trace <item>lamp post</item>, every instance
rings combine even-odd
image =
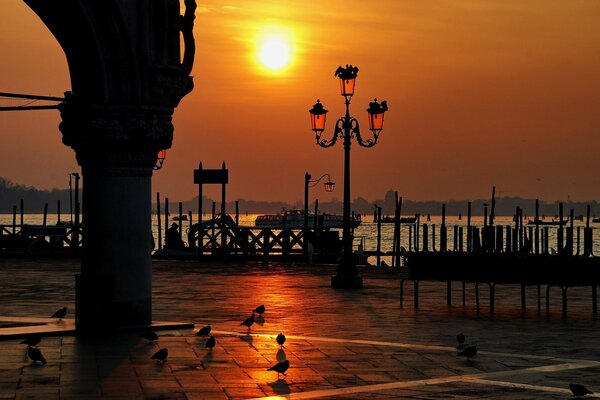
[[[311,176],[307,171],[305,174],[304,199],[304,228],[307,229],[308,227],[308,205],[309,201],[308,197],[309,193],[309,188],[313,187],[319,183],[326,176],[328,181],[324,182],[325,192],[333,192],[335,184],[331,179],[330,174],[327,173],[322,175],[322,176],[315,180],[311,180]],[[311,186],[310,184],[314,184]]]
[[[369,127],[374,137],[364,140],[361,135],[358,121],[350,115],[349,105],[354,92],[356,79],[358,71],[358,67],[346,64],[346,68],[339,66],[333,75],[339,78],[341,96],[345,98],[346,111],[345,116],[337,120],[333,135],[330,139],[321,138],[325,128],[326,115],[327,111],[318,99],[310,111],[312,129],[315,133],[317,145],[325,148],[333,146],[339,138],[343,139],[344,153],[344,188],[343,211],[343,249],[336,275],[332,277],[331,287],[348,288],[362,288],[362,278],[358,274],[354,261],[352,251],[353,238],[351,234],[350,207],[350,151],[352,138],[355,137],[359,145],[363,147],[372,147],[377,143],[378,137],[383,128],[384,114],[388,109],[386,100],[379,103],[376,98],[367,108]]]

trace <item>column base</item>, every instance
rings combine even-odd
[[[363,288],[363,278],[357,275],[353,276],[345,275],[339,275],[339,274],[331,277],[331,288],[340,288],[359,289]]]

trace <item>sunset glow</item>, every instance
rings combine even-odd
[[[290,50],[288,45],[282,40],[278,38],[270,38],[263,43],[260,50],[260,61],[263,65],[265,67],[270,70],[279,70],[287,66],[290,60]]]
[[[261,2],[234,0],[227,3],[199,2],[195,28],[197,50],[193,72],[194,90],[181,101],[174,114],[174,140],[163,168],[153,175],[153,189],[185,201],[198,194],[189,172],[201,162],[208,168],[218,168],[224,160],[232,173],[227,198],[298,201],[303,199],[303,178],[305,171],[317,176],[326,172],[339,181],[343,175],[343,150],[318,148],[306,113],[318,98],[329,111],[325,137],[330,137],[343,108],[334,72],[339,65],[351,64],[360,67],[352,107],[363,131],[368,132],[366,109],[373,98],[386,99],[391,106],[377,146],[369,150],[355,148],[352,154],[352,198],[381,199],[389,189],[398,190],[405,199],[475,199],[489,196],[491,185],[497,186],[498,196],[584,200],[600,199],[600,176],[596,160],[600,139],[600,11],[596,0],[504,2],[492,1],[413,2],[405,0],[383,0],[375,7],[369,2],[346,3],[341,1]],[[36,15],[21,1],[5,1],[0,3],[0,47],[4,56],[0,68],[0,91],[60,96],[72,87],[64,52]],[[0,114],[4,153],[0,161],[1,175],[16,182],[43,188],[64,187],[67,174],[78,169],[73,150],[63,144],[58,110]],[[318,193],[320,203],[339,198],[341,192]],[[219,187],[207,187],[207,196],[219,197]]]

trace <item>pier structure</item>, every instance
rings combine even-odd
[[[180,101],[194,87],[190,75],[194,59],[195,45],[192,31],[196,5],[194,0],[185,0],[185,14],[180,16],[180,0],[159,0],[151,2],[139,0],[97,2],[93,0],[23,0],[41,18],[64,50],[69,67],[72,89],[65,93],[65,100],[59,107],[62,119],[60,126],[64,144],[72,148],[82,169],[83,187],[83,206],[82,213],[84,229],[81,269],[77,282],[77,329],[83,332],[94,330],[100,326],[113,328],[150,324],[152,320],[151,219],[151,176],[159,151],[171,147],[173,136],[172,114]],[[184,41],[184,55],[180,54],[180,36]]]

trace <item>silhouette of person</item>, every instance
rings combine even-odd
[[[167,229],[165,236],[165,248],[170,249],[181,249],[185,247],[185,246],[179,234],[178,225],[177,223],[173,222],[170,228]]]

